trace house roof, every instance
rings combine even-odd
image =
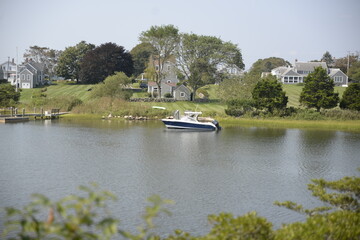
[[[172,87],[176,87],[178,85],[175,83],[163,83]]]
[[[1,64],[0,63],[1,67],[3,65],[9,65],[7,64],[14,66],[16,66],[16,63],[14,63],[11,61],[7,61],[5,62]]]
[[[45,65],[46,64],[41,63],[33,62],[35,61],[31,61],[25,64],[26,65],[30,64],[28,65],[30,65],[38,71],[44,71]]]
[[[148,86],[151,86],[156,87],[158,85],[154,82],[152,81],[149,81],[148,84]]]
[[[302,76],[296,72],[291,68],[289,70],[289,68],[281,75],[284,76]]]
[[[326,62],[296,62],[295,65],[295,69],[298,71],[305,71],[310,72],[314,71],[315,68],[320,66],[321,67],[325,69],[327,69],[327,65]]]
[[[284,74],[284,73],[290,68],[285,66],[282,66],[272,69],[271,73],[272,72],[273,72],[280,75]]]
[[[343,73],[344,74],[340,69],[336,68],[332,68],[328,69],[330,70],[329,76],[331,77],[337,74],[338,73]]]
[[[33,71],[32,73],[29,69],[26,68],[24,68],[18,73],[21,74],[25,72],[27,72],[33,75]]]
[[[188,91],[189,93],[190,91],[190,89],[184,85],[182,84],[178,86],[173,90],[175,91],[183,89]]]

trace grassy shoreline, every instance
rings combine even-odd
[[[278,128],[301,129],[335,130],[342,131],[355,132],[360,133],[360,120],[348,120],[344,121],[332,120],[303,120],[281,119],[267,119],[245,118],[221,117],[216,117],[216,118],[224,128],[229,127],[255,127]],[[62,117],[66,118],[75,119],[91,120],[102,119],[102,116],[98,114],[69,114]],[[121,121],[125,121],[125,118],[112,118],[112,120]],[[159,121],[154,119],[152,120],[146,120],[149,121]]]

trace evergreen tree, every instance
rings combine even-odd
[[[348,88],[344,91],[342,98],[340,102],[340,107],[343,109],[347,109],[360,111],[360,83],[352,83],[354,84],[350,84]]]
[[[326,51],[323,56],[321,60],[322,62],[326,62],[327,66],[331,66],[335,63],[334,62],[332,55],[327,51]]]
[[[334,83],[332,79],[328,75],[325,69],[320,67],[316,67],[314,72],[309,74],[304,80],[305,85],[300,95],[299,103],[308,108],[315,108],[319,112],[321,108],[329,109],[337,106],[339,99],[338,93],[334,93]]]
[[[258,82],[252,92],[252,96],[255,103],[256,108],[261,109],[266,109],[271,113],[272,113],[274,109],[285,109],[288,101],[288,98],[282,88],[282,85],[272,76],[270,76]]]

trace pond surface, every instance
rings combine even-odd
[[[176,228],[195,234],[205,234],[210,228],[206,215],[229,212],[239,216],[254,210],[278,227],[283,223],[305,220],[303,216],[286,209],[274,206],[272,202],[291,200],[310,208],[320,205],[307,189],[307,185],[315,178],[334,180],[347,176],[359,175],[357,169],[360,165],[360,134],[337,131],[263,128],[253,127],[228,127],[219,132],[192,132],[166,129],[160,121],[134,122],[99,120],[84,120],[62,119],[50,121],[35,121],[13,124],[0,124],[0,207],[9,206],[19,207],[29,202],[31,193],[42,193],[54,200],[73,193],[79,193],[77,186],[97,182],[102,189],[111,190],[119,199],[116,203],[110,203],[113,215],[122,220],[121,227],[131,231],[141,224],[141,215],[147,203],[146,199],[153,194],[157,194],[164,198],[174,200],[176,204],[169,206],[172,216],[162,216],[156,222],[159,227],[156,231],[164,235],[171,233]],[[2,224],[4,216],[2,213],[0,221]]]

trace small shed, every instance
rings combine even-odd
[[[189,101],[192,100],[192,95],[191,90],[184,85],[183,84],[176,87],[173,92],[173,96],[175,100],[185,101]]]

